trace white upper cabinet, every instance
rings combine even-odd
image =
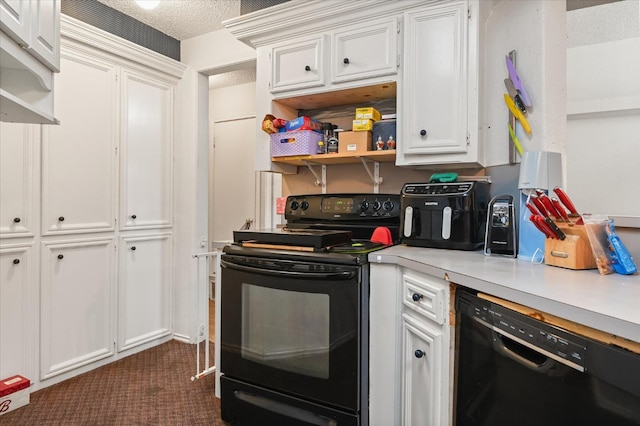
[[[60,0],[0,0],[0,70],[2,74],[0,81],[0,120],[8,122],[43,124],[58,124],[57,120],[53,115],[53,73],[60,70]]]
[[[275,93],[285,91],[320,86],[325,84],[323,55],[324,49],[324,36],[319,36],[303,41],[292,43],[286,43],[272,48],[272,76],[271,91]]]
[[[30,12],[31,0],[4,0],[0,2],[0,29],[21,45],[25,47],[29,45],[30,39]]]
[[[80,55],[64,55],[62,62],[65,71],[57,76],[56,109],[62,120],[61,126],[43,126],[42,165],[42,232],[47,235],[84,232],[111,231],[115,229],[115,198],[117,131],[117,69],[106,62]]]
[[[34,158],[33,151],[35,143],[39,141],[39,132],[36,125],[12,123],[0,123],[0,200],[0,237],[4,238],[13,237],[33,237]]]
[[[385,75],[395,74],[399,65],[397,54],[397,35],[399,31],[399,24],[397,18],[393,17],[370,21],[365,24],[356,26],[349,26],[333,32],[331,38],[331,82],[337,83],[356,80]]]
[[[43,1],[32,1],[31,9],[31,41],[29,47],[30,52],[54,71],[59,71],[60,67],[60,56],[59,52],[60,48],[59,44],[60,40],[60,0],[47,0]]]
[[[172,188],[173,110],[174,86],[161,80],[127,71],[123,71],[122,101],[120,188],[120,221],[121,229],[159,228],[172,226]]]
[[[476,61],[471,49],[469,31],[470,21],[477,18],[477,13],[471,14],[467,0],[437,4],[420,10],[406,12],[404,18],[404,39],[402,97],[398,107],[399,126],[396,164],[401,165],[418,165],[469,164],[482,165],[475,123],[477,119],[477,93],[475,85]]]

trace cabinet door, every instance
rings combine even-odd
[[[397,148],[401,156],[398,164],[412,164],[411,155],[422,155],[421,161],[414,164],[435,162],[428,159],[428,155],[439,154],[463,154],[467,152],[467,41],[468,15],[466,2],[452,2],[441,5],[433,6],[421,11],[405,13],[404,22],[405,33],[402,99],[400,108],[403,115],[401,136],[399,134]],[[446,162],[454,162],[456,157],[436,157],[435,161]]]
[[[406,314],[403,314],[402,327],[403,340],[402,345],[403,349],[402,368],[403,374],[402,397],[402,425],[440,426],[447,423],[441,423],[441,399],[448,397],[448,389],[440,389],[441,375],[448,374],[448,370],[442,367],[442,335],[440,330],[434,329]]]
[[[272,70],[271,91],[275,93],[285,91],[321,86],[325,84],[323,55],[324,57],[324,36],[319,36],[306,40],[282,45],[274,47],[271,52]]]
[[[56,72],[60,70],[60,0],[32,0],[31,11],[31,41],[29,47],[29,51],[51,69]]]
[[[2,0],[0,3],[0,29],[24,47],[28,46],[30,42],[30,20],[29,20],[31,0]]]
[[[33,337],[36,329],[34,322],[33,303],[30,272],[34,268],[31,264],[31,251],[29,246],[0,248],[0,377],[4,378],[12,375],[19,374],[30,377],[32,370]]]
[[[122,115],[120,185],[120,221],[121,229],[135,229],[168,227],[172,225],[172,184],[173,108],[174,86],[158,80],[124,71],[122,82]]]
[[[33,209],[32,199],[34,191],[33,182],[33,156],[32,151],[37,138],[37,126],[22,124],[0,122],[0,200],[0,234],[3,238],[33,236],[33,223],[32,219]]]
[[[115,284],[114,243],[112,238],[105,239],[42,243],[41,288],[41,379],[45,379],[104,358],[114,354],[114,305]]]
[[[396,74],[398,62],[397,53],[397,45],[398,23],[396,19],[385,18],[380,20],[370,21],[365,25],[355,28],[350,28],[332,33],[331,52],[331,82],[336,83],[385,75]]]
[[[117,88],[117,71],[112,65],[90,58],[75,54],[71,56],[64,55],[62,59],[62,72],[56,75],[55,110],[61,122],[59,126],[43,126],[42,163],[42,229],[45,235],[85,232],[110,231],[115,230],[115,195],[117,118],[118,106],[116,102]]]
[[[167,335],[171,332],[170,325],[170,293],[172,264],[171,259],[172,243],[171,234],[122,238],[120,246],[120,267],[118,315],[118,343],[119,350],[125,350],[157,338]]]

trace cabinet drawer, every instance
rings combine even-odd
[[[325,82],[323,57],[324,45],[322,36],[307,40],[279,46],[272,49],[272,71],[271,92],[275,93],[280,92],[311,87],[322,86]]]
[[[447,289],[440,282],[429,282],[427,277],[410,274],[403,274],[402,278],[403,296],[403,303],[405,307],[409,308],[440,325],[444,324],[445,320],[445,309],[446,293]]]

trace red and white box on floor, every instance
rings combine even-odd
[[[0,415],[10,412],[25,405],[29,404],[30,400],[30,380],[20,375],[17,375],[4,379],[0,383]]]

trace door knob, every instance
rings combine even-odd
[[[422,350],[418,349],[414,352],[415,357],[418,358],[422,358],[425,354]]]
[[[306,67],[305,65],[305,71],[311,71],[311,67],[307,65]]]
[[[137,217],[136,213],[135,215],[134,213],[132,216],[131,214],[131,219],[136,219]]]
[[[427,132],[427,131],[423,129],[421,130],[420,131],[420,135],[422,136],[426,136]]]
[[[137,250],[136,249],[136,246],[132,246],[131,249],[133,251]]]
[[[62,260],[64,258],[63,254],[60,254],[56,257],[60,260]]]
[[[16,265],[20,263],[20,260],[18,259],[14,259],[13,261],[13,265],[14,264]]]
[[[62,222],[63,221],[66,219],[62,216],[61,215],[58,219],[58,221]]]
[[[13,219],[13,222],[16,223],[20,223],[21,221],[22,220],[18,217],[17,217]]]
[[[413,301],[417,302],[424,297],[422,295],[417,293],[413,293],[412,297]]]
[[[350,62],[348,58],[344,58],[343,61],[344,64],[349,64]]]

